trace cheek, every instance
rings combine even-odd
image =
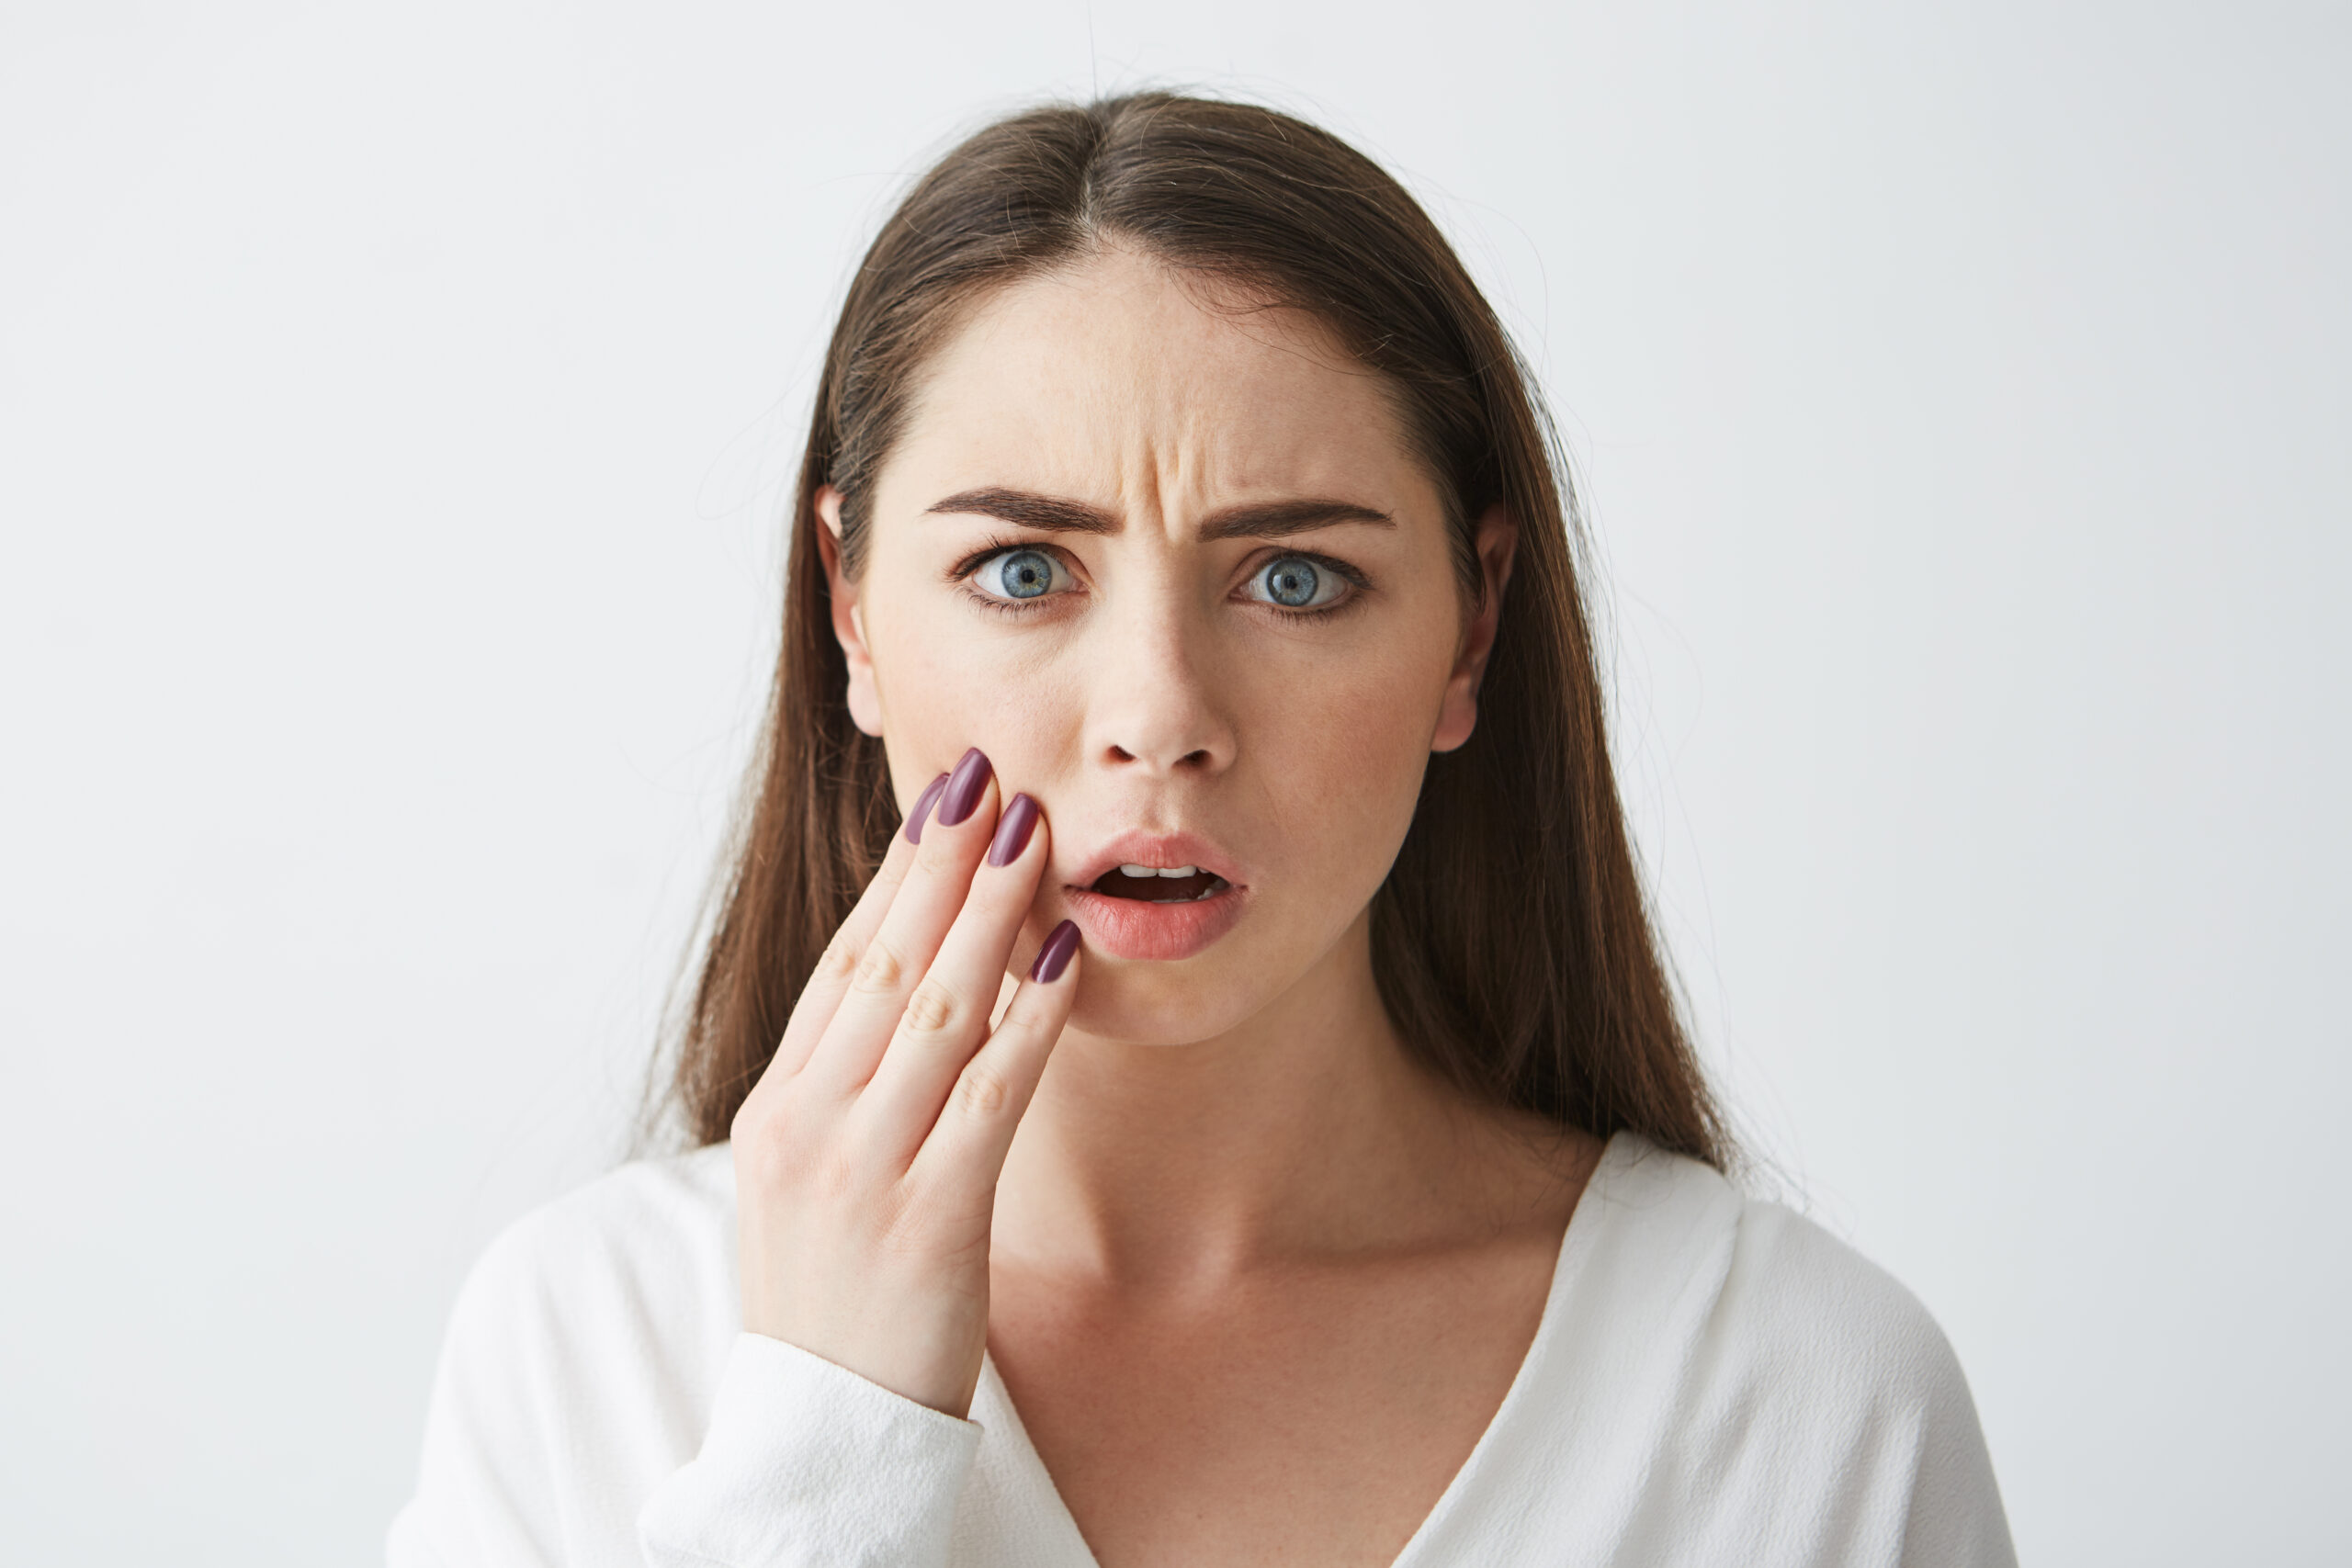
[[[1429,745],[1442,693],[1442,677],[1410,660],[1353,660],[1292,671],[1288,677],[1260,682],[1243,728],[1260,786],[1276,805],[1283,857],[1298,862],[1296,886],[1304,893],[1361,902],[1375,888],[1411,820],[1429,755]]]
[[[978,746],[990,758],[1005,795],[1043,783],[1074,728],[1072,694],[1064,689],[1063,672],[1043,638],[1015,635],[981,622],[963,605],[923,602],[886,592],[868,602],[867,635],[882,710],[883,736],[894,775],[914,791],[956,762],[967,747]]]

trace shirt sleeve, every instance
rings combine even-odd
[[[1919,1299],[1890,1275],[1814,1225],[1771,1205],[1758,1205],[1750,1224],[1777,1240],[1778,1280],[1752,1325],[1755,1373],[1779,1386],[1775,1398],[1793,1398],[1801,1414],[1791,1425],[1808,1438],[1784,1450],[1784,1474],[1807,1476],[1808,1506],[1779,1511],[1803,1522],[1804,1561],[1877,1568],[2016,1568],[2016,1559],[1985,1438],[1966,1378],[1949,1338]],[[1771,1483],[1758,1473],[1753,1495],[1770,1498]]]
[[[1901,1568],[2016,1568],[2017,1561],[1990,1456],[1974,1404],[1958,1359],[1941,1332],[1928,1321],[1925,1332],[1932,1337],[1924,1355],[1929,1365],[1921,1407],[1900,1559]]]
[[[650,1497],[638,1520],[646,1560],[656,1568],[944,1568],[956,1503],[978,1450],[981,1428],[905,1398],[803,1349],[748,1332],[740,1336],[729,1355],[702,1450]]]
[[[679,1285],[693,1261],[650,1246],[677,1228],[673,1215],[624,1209],[626,1191],[560,1201],[519,1221],[487,1247],[457,1295],[434,1381],[414,1495],[393,1522],[385,1546],[389,1568],[945,1568],[956,1507],[977,1456],[982,1428],[900,1396],[821,1358],[709,1314],[714,1292],[733,1297],[723,1272]]]
[[[549,1438],[549,1392],[557,1352],[538,1309],[548,1292],[534,1234],[526,1224],[498,1237],[475,1264],[458,1295],[442,1347],[428,1408],[415,1494],[393,1521],[386,1545],[389,1568],[467,1568],[495,1563],[503,1568],[555,1568],[571,1561],[561,1479]]]

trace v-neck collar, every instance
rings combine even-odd
[[[1526,1421],[1537,1371],[1549,1355],[1582,1259],[1594,1250],[1594,1234],[1603,1223],[1607,1204],[1590,1200],[1646,1147],[1638,1135],[1621,1131],[1611,1137],[1586,1182],[1566,1226],[1535,1331],[1505,1396],[1460,1467],[1389,1568],[1419,1568],[1440,1562],[1445,1538],[1461,1535],[1464,1501],[1497,1451],[1509,1446],[1512,1430]],[[1101,1568],[1025,1430],[992,1357],[985,1352],[970,1417],[987,1432],[974,1482],[1001,1495],[997,1500],[1009,1517],[1040,1532],[1040,1538],[1022,1541],[1023,1562],[1036,1568]]]

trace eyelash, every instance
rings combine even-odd
[[[1034,541],[993,537],[950,570],[949,580],[963,589],[966,597],[990,610],[1019,616],[1045,607],[1045,600],[1060,595],[1043,595],[1025,603],[1001,599],[966,586],[973,573],[994,558],[1025,549],[1061,558],[1067,570],[1068,561],[1057,548]],[[1261,562],[1258,572],[1278,559],[1302,559],[1347,581],[1355,591],[1339,603],[1312,609],[1293,609],[1265,604],[1285,618],[1303,621],[1321,620],[1350,611],[1359,604],[1370,585],[1365,574],[1345,562],[1313,551],[1282,550]]]

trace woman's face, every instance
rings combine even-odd
[[[1081,927],[1087,953],[1072,1027],[1096,1036],[1139,1043],[1186,1043],[1223,1032],[1363,951],[1369,905],[1409,826],[1429,755],[1466,739],[1492,623],[1460,591],[1435,484],[1413,454],[1382,383],[1297,310],[1206,309],[1170,270],[1132,252],[1112,250],[1080,266],[1027,279],[987,299],[933,359],[876,485],[860,580],[846,582],[830,548],[836,630],[849,657],[853,716],[884,740],[901,808],[971,745],[989,756],[1004,794],[1031,793],[1051,824],[1051,857],[1016,962],[1066,916]],[[1512,534],[1499,512],[1482,521],[1478,541],[1490,582],[1507,575]],[[828,530],[839,528],[839,493],[818,498]],[[1135,877],[1123,865],[1196,874]]]

